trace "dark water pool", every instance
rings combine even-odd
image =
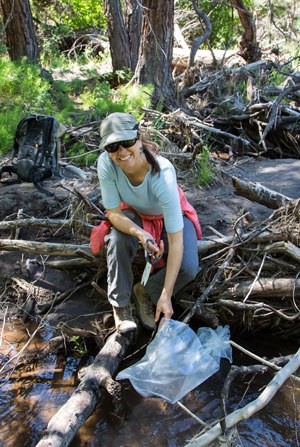
[[[48,355],[42,364],[38,362],[33,370],[24,369],[12,372],[10,379],[1,376],[0,387],[0,447],[32,447],[37,444],[50,418],[67,400],[76,386],[79,360],[73,357],[65,359],[55,355]],[[183,447],[201,428],[198,422],[190,416],[176,404],[171,405],[159,398],[143,398],[133,389],[128,381],[122,381],[124,398],[127,409],[127,416],[124,423],[118,424],[110,415],[110,404],[109,400],[91,416],[77,434],[72,442],[71,447]],[[238,424],[238,436],[236,445],[246,447],[300,447],[300,385],[289,380],[273,399],[270,404],[250,419]],[[182,399],[182,403],[197,416],[207,422],[211,422],[220,416],[220,395],[225,375],[225,367],[216,374]],[[231,390],[229,405],[230,411],[244,405],[257,397],[272,376],[257,376],[254,381],[248,377],[243,381],[236,381]],[[0,350],[2,368],[7,355],[19,351],[28,339],[28,330],[32,332],[32,327],[9,323],[5,325]],[[243,345],[253,349],[260,355],[273,356],[296,352],[297,347],[289,343],[279,345],[277,340],[255,342],[250,338],[244,338]],[[51,330],[47,328],[36,336],[28,349],[41,348],[51,334]],[[234,351],[234,362],[253,363],[249,359]]]

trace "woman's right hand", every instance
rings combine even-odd
[[[144,248],[152,255],[157,258],[162,256],[164,252],[164,243],[161,239],[159,245],[155,242],[153,236],[149,233],[145,231],[144,230],[141,234],[140,240]]]
[[[152,235],[139,226],[123,213],[120,207],[115,208],[106,210],[109,219],[112,225],[120,231],[137,237],[140,241],[143,247],[146,248],[146,241],[149,240],[147,247],[148,251],[156,257],[160,257],[164,252],[164,245],[162,239],[158,245],[156,244]]]

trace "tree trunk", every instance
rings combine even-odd
[[[240,21],[244,30],[240,44],[240,54],[248,63],[258,61],[261,56],[261,51],[257,42],[256,37],[256,28],[255,24],[254,19],[251,13],[247,8],[242,0],[233,0],[233,5],[237,10]]]
[[[123,17],[120,0],[105,0],[105,13],[107,21],[108,27],[108,32],[113,71],[122,70],[125,68],[131,68],[131,63],[129,43],[129,37],[127,32],[125,28],[124,18]]]
[[[138,60],[140,40],[142,19],[142,10],[140,5],[137,0],[125,0],[124,5],[124,16],[125,24],[129,38],[129,44],[131,63],[131,69],[134,71],[136,67]]]
[[[172,79],[172,61],[173,43],[174,21],[174,0],[144,0],[143,5],[143,12],[142,29],[139,58],[135,73],[136,81],[144,85],[149,84],[154,85],[154,103],[161,101],[169,105],[174,104],[175,91]]]
[[[33,23],[29,0],[6,0],[0,2],[1,6],[6,35],[6,42],[11,60],[15,61],[20,59],[25,56],[32,62],[39,62],[39,52],[36,38]]]

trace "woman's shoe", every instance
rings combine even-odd
[[[128,305],[124,307],[117,307],[113,306],[113,313],[115,322],[115,326],[117,330],[120,334],[123,334],[128,332],[137,330],[137,326],[134,320],[131,310],[130,305]]]
[[[132,292],[133,297],[136,307],[136,311],[139,318],[143,326],[147,329],[152,331],[156,327],[155,319],[154,306],[151,300],[146,291],[145,287],[140,283],[135,284],[133,288],[133,294]]]

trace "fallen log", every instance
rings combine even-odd
[[[68,269],[92,266],[98,267],[103,264],[104,269],[106,264],[105,251],[96,256],[93,255],[88,244],[81,245],[41,242],[13,239],[0,239],[0,250],[5,251],[14,251],[24,253],[30,253],[40,255],[61,256],[71,258],[55,260],[49,259],[43,261],[43,264],[55,269]],[[287,233],[283,232],[261,231],[244,233],[236,243],[236,246],[241,246],[248,243],[257,244],[267,244],[268,250],[272,251],[271,247],[277,240],[279,244],[289,243]],[[234,236],[229,236],[221,237],[212,236],[204,238],[197,242],[198,251],[203,261],[211,257],[215,257],[219,255],[221,251],[229,250],[232,244]],[[144,265],[144,254],[141,248],[138,252],[134,262],[138,265]],[[202,255],[206,252],[213,249],[213,253],[205,257]],[[296,254],[294,249],[292,258],[295,258]]]
[[[0,250],[9,251],[18,251],[38,254],[74,257],[84,253],[92,260],[93,256],[88,244],[79,245],[73,244],[52,243],[13,239],[0,239]],[[230,244],[233,238],[232,236],[227,236],[229,237],[219,238],[212,237],[206,239],[204,238],[197,243],[199,253],[200,252],[204,252],[213,248],[221,247]],[[282,235],[274,236],[271,232],[267,232],[260,235],[254,242],[272,242],[275,240],[282,240],[283,236]]]
[[[239,245],[243,243],[257,243],[261,244],[274,242],[277,241],[283,241],[287,240],[287,235],[282,228],[282,232],[277,232],[267,231],[252,233],[254,232],[248,232],[243,234],[238,243]],[[230,246],[233,240],[234,236],[226,236],[222,238],[213,236],[204,238],[197,242],[198,249],[199,253],[203,253],[209,250]]]
[[[13,228],[32,227],[39,227],[60,228],[71,228],[75,227],[86,228],[90,230],[93,228],[93,225],[83,221],[74,219],[39,219],[32,217],[33,218],[22,219],[18,219],[11,221],[4,221],[0,222],[0,230],[8,230]]]
[[[234,191],[236,195],[244,197],[250,200],[261,204],[269,208],[273,209],[277,209],[285,205],[293,199],[286,196],[268,188],[264,186],[259,183],[249,182],[233,176],[232,180]]]
[[[102,396],[102,387],[106,389],[118,403],[120,399],[121,386],[111,378],[119,365],[128,347],[133,341],[134,336],[132,332],[127,336],[121,336],[115,331],[107,340],[105,345],[98,354],[92,364],[83,370],[84,374],[80,383],[69,399],[50,420],[44,435],[38,443],[36,447],[68,447],[70,443],[78,430],[92,413]]]
[[[91,261],[87,259],[81,258],[70,258],[72,259],[64,260],[45,261],[44,264],[45,265],[51,268],[59,269],[63,270],[68,269],[72,269],[82,267],[86,267],[91,265]]]
[[[63,256],[72,257],[81,256],[87,258],[91,260],[91,262],[96,262],[96,257],[94,257],[92,253],[88,244],[77,245],[75,244],[51,243],[47,242],[41,242],[22,240],[0,239],[0,250],[11,251],[16,251],[48,255]]]
[[[251,292],[250,297],[257,296],[261,298],[269,298],[283,297],[287,298],[294,297],[300,297],[300,279],[286,278],[259,278],[253,285],[253,280],[246,280],[236,284],[221,293],[223,299],[235,297],[246,297],[251,287]]]

